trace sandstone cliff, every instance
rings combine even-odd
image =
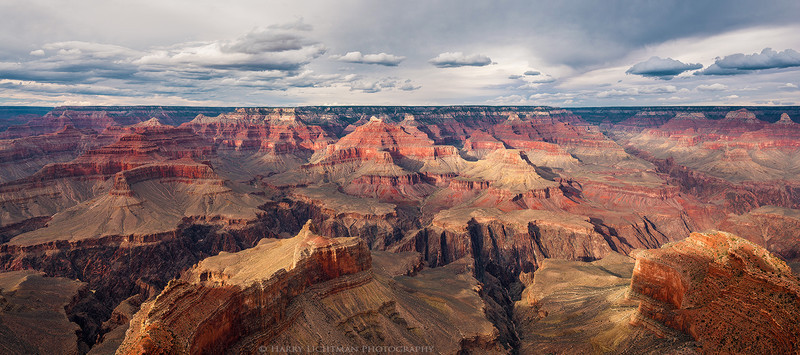
[[[309,222],[296,237],[280,240],[265,240],[252,249],[232,254],[223,254],[205,260],[174,281],[155,299],[144,304],[133,320],[125,340],[117,352],[121,354],[154,351],[185,352],[252,352],[262,348],[340,346],[351,348],[401,346],[429,347],[444,353],[477,348],[489,351],[503,351],[496,342],[497,333],[481,312],[482,302],[476,291],[477,283],[469,276],[455,276],[443,269],[411,277],[373,273],[371,256],[364,243],[356,239],[333,239],[315,235]],[[455,296],[447,291],[462,292]]]
[[[693,233],[685,240],[656,249],[638,252],[631,282],[631,298],[641,302],[632,324],[641,325],[660,333],[670,329],[688,334],[697,341],[705,353],[797,353],[800,348],[800,283],[785,263],[761,247],[728,233],[712,232],[708,233]]]

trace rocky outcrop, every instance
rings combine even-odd
[[[797,123],[793,121],[787,113],[782,113],[780,118],[779,121],[775,122],[775,124],[784,125],[792,125]]]
[[[531,275],[525,275],[526,286],[519,301],[514,306],[514,322],[520,338],[519,352],[523,354],[536,353],[667,353],[671,352],[696,353],[699,348],[688,336],[678,334],[659,336],[643,328],[633,326],[629,323],[639,304],[626,298],[634,265],[634,259],[612,252],[603,259],[591,262],[572,261],[548,259]]]
[[[477,131],[473,132],[469,138],[464,141],[463,149],[468,156],[475,158],[482,159],[488,154],[495,150],[501,149],[505,149],[505,144],[499,141],[487,132],[478,129]]]
[[[779,256],[788,262],[790,266],[794,269],[796,274],[800,275],[800,211],[776,206],[765,206],[753,210],[747,213],[739,215],[731,213],[717,225],[717,229],[735,234],[765,248],[769,251]]]
[[[83,312],[92,312],[91,300],[93,296],[86,283],[66,278],[45,277],[43,273],[31,270],[0,272],[0,351],[4,353],[46,353],[77,354],[84,353],[89,349],[83,337],[88,335],[83,333],[92,331],[91,327]]]
[[[633,323],[661,333],[668,333],[670,329],[688,334],[700,344],[705,353],[794,353],[800,350],[800,284],[785,263],[761,247],[728,233],[711,232],[707,233],[693,233],[684,240],[658,249],[638,252],[631,282],[631,298],[641,302]]]
[[[407,276],[373,275],[371,256],[364,243],[356,239],[333,239],[315,235],[309,221],[296,237],[280,240],[265,240],[252,249],[233,254],[224,254],[204,260],[166,288],[157,298],[144,304],[132,321],[125,340],[117,351],[122,354],[152,351],[191,352],[251,352],[255,350],[295,346],[301,349],[320,346],[318,341],[324,340],[332,346],[369,347],[399,346],[435,349],[446,352],[478,348],[497,351],[502,350],[496,342],[496,333],[480,311],[481,302],[468,280],[442,281],[441,276],[423,272],[406,282]],[[431,299],[439,299],[471,322],[459,325],[447,323],[453,316],[420,303],[417,294],[424,294]],[[444,288],[462,286],[467,295],[451,299],[443,294]],[[424,326],[435,334],[414,331]],[[437,282],[437,287],[429,289],[431,281]],[[396,289],[388,286],[393,284],[403,285]]]

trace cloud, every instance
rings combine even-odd
[[[713,83],[715,84],[705,85],[699,85],[695,88],[699,91],[723,91],[727,89],[728,88],[726,85],[718,83]]]
[[[739,53],[727,56],[721,59],[716,60],[715,64],[722,68],[742,70],[753,70],[795,67],[800,66],[800,53],[791,49],[787,49],[781,52],[777,52],[769,48],[764,48],[760,54],[754,54],[746,55]]]
[[[417,90],[421,88],[422,87],[418,85],[414,85],[410,79],[408,79],[398,86],[398,89],[404,91],[412,91]]]
[[[516,94],[511,94],[513,95],[500,96],[493,99],[488,100],[488,103],[495,105],[524,105],[530,103],[526,97]]]
[[[639,90],[636,88],[628,88],[630,89],[622,90],[613,89],[609,90],[600,92],[596,94],[596,97],[601,98],[621,97],[626,96],[634,96],[639,95]]]
[[[800,53],[792,49],[787,49],[781,52],[777,52],[769,48],[765,48],[759,53],[748,54],[738,53],[715,59],[715,63],[704,70],[694,74],[698,75],[734,75],[750,73],[758,70],[800,67]]]
[[[785,83],[785,84],[780,86],[780,88],[787,89],[798,89],[798,85],[791,83]]]
[[[406,57],[384,53],[372,54],[363,54],[357,51],[355,52],[349,52],[344,55],[335,55],[330,57],[333,59],[344,62],[364,64],[373,64],[387,66],[398,66]]]
[[[551,83],[556,81],[556,79],[548,75],[543,75],[536,78],[530,79],[525,78],[527,79],[525,81],[531,84],[536,84]]]
[[[445,52],[429,60],[430,63],[439,68],[450,68],[468,66],[486,66],[492,64],[492,60],[488,57],[483,55],[477,54],[466,55],[461,52]]]
[[[514,85],[501,85],[497,88],[507,88],[509,87],[521,90],[534,89],[539,89],[540,84],[553,83],[557,79],[547,74],[544,74],[538,71],[529,70],[522,75],[512,75],[508,76],[508,79],[517,81]]]
[[[665,85],[661,86],[648,86],[638,89],[639,93],[646,94],[655,94],[674,93],[678,91],[677,87],[672,85]]]
[[[283,91],[293,88],[325,87],[352,82],[354,75],[343,73],[323,75],[307,70],[306,65],[325,52],[325,46],[305,36],[310,27],[299,21],[294,23],[257,28],[236,38],[201,42],[183,42],[164,47],[154,47],[137,50],[117,45],[78,41],[69,41],[48,43],[33,51],[21,61],[0,61],[0,89],[39,94],[51,97],[59,91],[64,95],[143,97],[150,94],[206,100],[224,95],[234,96],[241,92],[245,95],[266,91]]]
[[[228,53],[235,53],[258,54],[268,52],[282,52],[286,51],[299,50],[307,45],[315,43],[302,36],[300,33],[288,30],[277,30],[269,28],[256,29],[237,39],[219,42],[220,51]]]
[[[625,72],[628,74],[633,74],[648,77],[653,77],[666,80],[670,80],[675,76],[680,74],[686,71],[699,69],[703,67],[703,65],[698,63],[686,63],[670,58],[662,58],[655,56],[646,61],[638,63],[634,65]]]
[[[390,89],[395,89],[403,91],[413,91],[422,87],[415,84],[409,79],[402,81],[396,78],[389,77],[371,81],[355,80],[350,83],[350,91],[360,91],[366,93],[375,93]]]
[[[122,46],[77,41],[46,43],[41,49],[35,50],[36,54],[30,60],[22,62],[0,62],[0,79],[5,79],[27,81],[40,81],[58,83],[91,82],[103,79],[122,79],[129,78],[137,71],[136,66],[131,64],[131,58],[135,58],[142,53]]]
[[[663,85],[661,86],[649,86],[635,87],[624,89],[613,89],[599,92],[595,96],[599,98],[626,97],[644,95],[652,95],[676,93],[678,90],[676,86],[670,85]]]
[[[216,69],[248,71],[266,71],[270,70],[289,71],[297,70],[323,54],[327,51],[323,45],[305,38],[293,27],[289,29],[264,28],[256,29],[236,39],[219,41],[182,43],[165,50],[155,50],[134,61],[135,65],[162,67],[178,67]]]

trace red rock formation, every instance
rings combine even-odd
[[[600,155],[606,160],[618,159],[626,155],[620,146],[605,137],[596,127],[589,125],[573,115],[564,115],[540,114],[524,119],[514,115],[510,116],[508,120],[493,126],[491,131],[493,136],[513,148],[525,150],[539,151],[546,156],[554,156],[542,160],[542,163],[550,163],[556,166],[566,166],[575,162],[567,152],[589,160],[595,160]],[[531,142],[544,142],[550,144],[533,143]]]
[[[433,141],[429,139],[427,135],[412,125],[395,125],[389,124],[380,119],[373,117],[368,123],[357,128],[350,134],[342,138],[334,145],[328,148],[329,154],[337,150],[352,148],[364,148],[387,151],[398,158],[402,157],[420,160],[450,155],[457,155],[457,151],[451,147],[439,147],[433,146]]]
[[[718,222],[717,229],[733,233],[761,246],[786,260],[796,271],[800,271],[800,214],[797,210],[772,206],[764,206],[741,215],[731,214]]]
[[[157,298],[144,304],[132,321],[125,340],[117,351],[122,354],[161,351],[185,353],[240,351],[291,345],[304,347],[314,345],[320,335],[306,330],[309,322],[325,333],[325,340],[338,345],[374,346],[386,343],[411,346],[434,344],[449,351],[468,348],[463,339],[473,339],[487,350],[498,350],[491,327],[481,314],[468,325],[448,325],[449,316],[422,305],[418,306],[434,313],[426,316],[412,308],[404,308],[415,296],[400,290],[392,290],[373,278],[371,256],[363,242],[352,238],[332,239],[314,234],[308,224],[295,238],[279,240],[264,240],[254,248],[234,254],[224,254],[204,260],[179,279],[171,282]],[[438,325],[428,329],[444,336],[410,335],[408,325],[420,323]],[[472,305],[459,301],[457,313],[462,317],[475,318],[475,295],[466,294]],[[419,293],[430,293],[417,285],[410,288]],[[371,329],[362,329],[361,321],[370,321]],[[426,284],[427,272],[415,277]],[[437,287],[449,287],[449,282],[440,282]],[[404,283],[403,276],[397,276],[397,282]],[[443,304],[453,304],[450,300],[442,299]]]
[[[800,284],[785,263],[762,248],[733,235],[721,232],[693,233],[685,240],[655,250],[643,251],[638,254],[631,282],[631,297],[641,301],[637,316],[633,320],[634,324],[646,326],[662,332],[664,326],[690,335],[700,343],[705,353],[795,353],[800,351],[800,293]]]
[[[92,132],[78,130],[71,126],[65,126],[60,130],[54,133],[37,136],[5,140],[0,140],[0,182],[5,182],[25,177],[34,173],[46,164],[72,160],[84,151],[91,143]]]
[[[206,117],[201,115],[182,126],[191,128],[201,136],[211,140],[222,147],[239,151],[257,151],[267,153],[283,154],[300,151],[311,152],[324,148],[333,141],[329,134],[319,126],[307,125],[296,117],[295,110],[290,108],[276,109],[247,109],[241,108],[232,113],[223,114],[216,117]]]
[[[473,132],[469,138],[465,140],[463,149],[467,152],[468,155],[478,158],[482,158],[492,151],[505,148],[505,144],[499,141],[488,133],[480,130]]]
[[[423,177],[416,173],[396,176],[368,175],[363,175],[351,181],[343,190],[349,194],[367,197],[372,197],[387,201],[396,201],[421,200],[436,189],[433,185],[426,183]]]

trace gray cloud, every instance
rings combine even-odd
[[[699,69],[703,67],[703,65],[698,63],[686,63],[670,58],[662,58],[655,56],[646,61],[638,63],[634,65],[625,72],[628,74],[633,74],[648,77],[653,77],[668,80],[686,71]]]
[[[524,71],[524,75],[532,76],[536,76],[541,74],[541,72],[539,71],[530,70],[525,72]]]
[[[430,63],[439,68],[451,68],[467,66],[486,66],[491,64],[492,60],[486,56],[478,54],[473,54],[467,55],[462,52],[445,52],[429,60]]]
[[[235,53],[258,54],[266,52],[279,52],[295,50],[300,50],[305,46],[313,43],[299,34],[290,32],[269,30],[270,29],[259,29],[251,32],[235,40],[220,43],[220,49],[224,52]]]
[[[57,93],[102,96],[127,96],[132,97],[167,94],[204,99],[217,96],[223,88],[231,95],[238,88],[273,91],[281,91],[296,87],[323,87],[352,81],[352,76],[346,74],[320,75],[306,69],[306,65],[326,52],[325,47],[304,35],[311,27],[299,21],[294,23],[255,29],[244,35],[231,40],[178,43],[167,47],[136,50],[122,46],[79,41],[71,41],[48,43],[33,51],[23,60],[15,62],[0,61],[0,89],[53,96]]]
[[[734,75],[750,73],[758,70],[800,67],[800,53],[792,49],[787,49],[781,52],[777,52],[769,48],[765,48],[759,53],[755,53],[747,55],[740,53],[729,55],[722,58],[717,58],[713,64],[704,70],[695,74],[700,75]]]
[[[373,64],[387,66],[397,66],[406,58],[402,56],[398,56],[381,52],[377,54],[363,54],[358,51],[353,52],[349,52],[344,55],[335,55],[330,57],[333,59],[344,62],[364,64]]]

